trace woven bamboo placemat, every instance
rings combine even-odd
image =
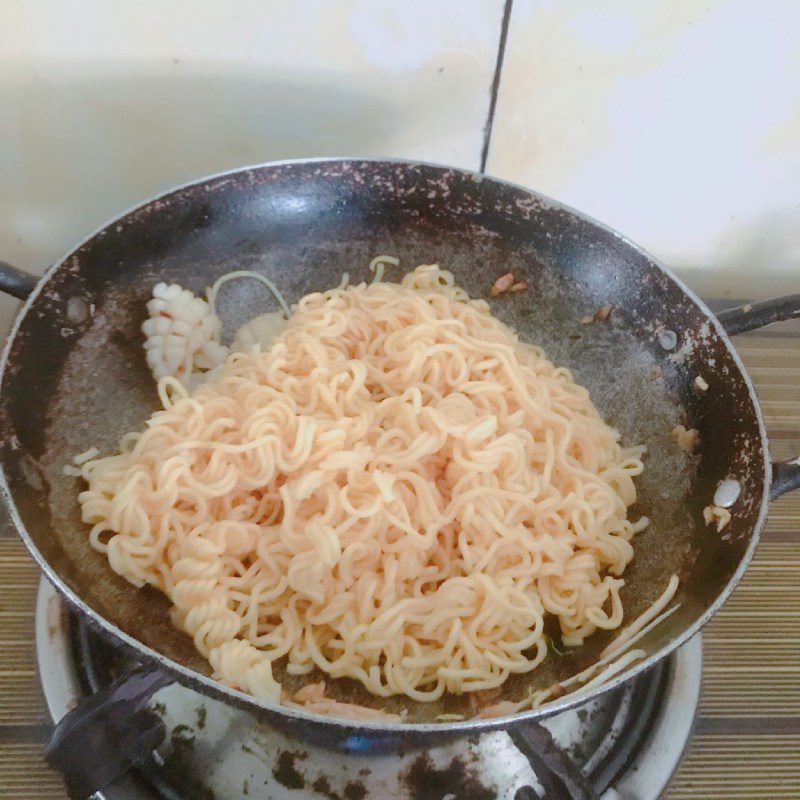
[[[758,554],[739,588],[704,633],[704,674],[699,716],[691,746],[666,795],[667,799],[731,800],[741,798],[800,798],[800,494],[784,496],[772,506]],[[4,517],[0,522],[0,799],[7,800],[67,798],[61,780],[43,762],[42,747],[49,734],[50,723],[39,686],[33,640],[34,609],[39,573]],[[775,459],[790,459],[800,454],[800,320],[737,338],[736,344],[754,380],[765,414]]]

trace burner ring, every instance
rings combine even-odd
[[[174,684],[157,693],[155,705],[167,726],[168,737],[143,775],[134,772],[96,797],[100,800],[182,800],[190,796],[240,797],[252,788],[257,796],[266,788],[270,795],[281,800],[387,797],[403,800],[443,788],[456,799],[512,800],[526,785],[541,789],[533,769],[504,731],[496,731],[471,740],[457,740],[429,750],[407,748],[358,754],[333,750],[310,738],[294,739],[226,705]],[[612,797],[658,798],[679,764],[690,736],[699,698],[702,658],[700,635],[695,637],[663,665],[581,707],[542,721],[557,742],[573,756],[597,794]],[[42,577],[37,600],[36,621],[37,660],[48,709],[56,722],[86,694],[109,682],[115,670],[127,668],[118,654],[95,636],[85,621],[70,615],[55,589]]]

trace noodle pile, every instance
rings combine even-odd
[[[106,553],[111,567],[135,585],[152,584],[171,598],[175,624],[190,635],[221,681],[277,702],[281,690],[271,671],[274,661],[285,658],[289,673],[306,674],[316,667],[334,678],[353,677],[378,696],[402,694],[419,701],[499,687],[510,674],[533,671],[547,655],[544,616],[556,616],[566,645],[577,645],[599,628],[611,630],[622,626],[621,576],[633,554],[630,538],[648,522],[627,520],[627,509],[637,498],[632,478],[642,472],[641,448],[621,449],[618,433],[600,418],[585,389],[491,315],[488,306],[454,285],[451,273],[423,265],[396,284],[381,281],[306,295],[296,306],[284,330],[269,348],[236,353],[192,394],[172,377],[158,381],[163,409],[152,414],[143,432],[125,435],[117,455],[85,461],[80,470],[89,485],[79,498],[94,548]]]

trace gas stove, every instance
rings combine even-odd
[[[346,752],[328,749],[321,742],[295,739],[244,712],[175,684],[157,692],[150,709],[162,719],[167,736],[141,767],[94,795],[99,800],[225,800],[251,797],[278,800],[514,800],[552,796],[545,776],[541,777],[504,730],[424,749],[382,747],[378,752],[365,743],[351,742]],[[559,748],[577,765],[598,797],[647,800],[661,796],[688,744],[698,703],[702,668],[702,640],[697,636],[674,654],[670,660],[637,679],[582,706],[546,719],[543,724]],[[50,584],[43,579],[39,587],[36,616],[37,659],[44,693],[52,719],[57,722],[84,696],[106,685],[133,664],[93,633],[82,619],[70,612]]]

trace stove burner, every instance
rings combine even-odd
[[[456,739],[435,748],[410,748],[407,743],[385,744],[376,750],[372,740],[353,737],[334,743],[311,735],[295,738],[241,711],[175,684],[158,691],[151,706],[166,728],[167,736],[149,763],[104,790],[98,800],[171,800],[267,797],[276,800],[369,800],[388,797],[397,800],[530,800],[539,797],[586,797],[579,787],[571,789],[569,774],[559,789],[553,789],[546,770],[538,769],[536,752],[551,747],[557,759],[566,756],[581,769],[587,792],[610,799],[615,797],[658,798],[679,762],[690,733],[698,700],[701,669],[701,637],[695,637],[666,663],[583,706],[546,719],[539,725],[521,725],[510,733],[498,731],[467,739]],[[52,717],[58,721],[78,699],[103,687],[132,666],[132,662],[93,634],[85,621],[69,613],[48,582],[41,581],[36,614],[37,652],[44,691]],[[515,745],[532,754],[529,761]]]

